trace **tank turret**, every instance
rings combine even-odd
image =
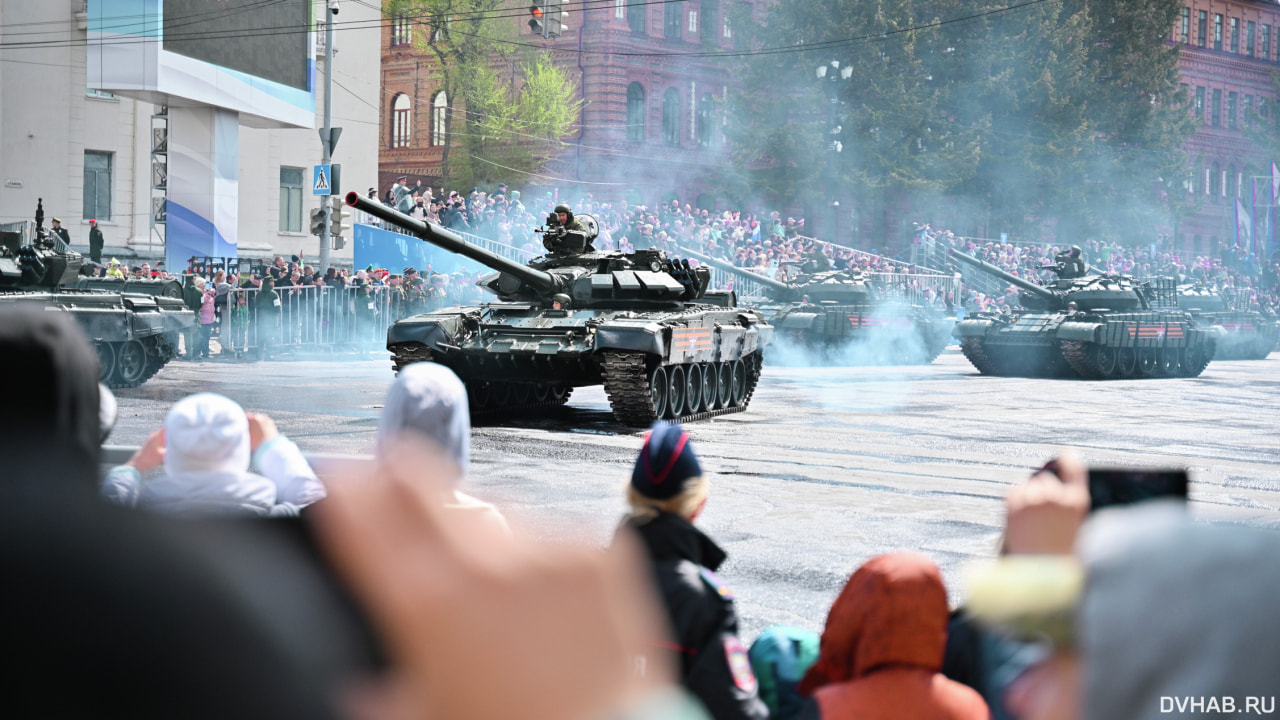
[[[1251,309],[1247,299],[1205,284],[1195,283],[1178,286],[1177,302],[1178,307],[1189,312],[1201,322],[1221,328],[1223,332],[1219,335],[1217,357],[1221,359],[1266,359],[1280,341],[1280,321],[1275,316]]]
[[[10,235],[0,244],[0,303],[33,304],[70,313],[80,324],[98,353],[101,380],[111,388],[132,387],[142,384],[176,355],[179,331],[197,324],[196,315],[178,299],[149,293],[74,287],[86,279],[78,277],[83,261],[81,254],[60,246],[59,239],[50,236],[43,226],[43,201],[37,201],[35,240],[30,245],[22,245],[20,236]]]
[[[680,252],[736,276],[760,284],[772,302],[763,306],[770,323],[778,329],[784,339],[779,345],[797,345],[812,351],[808,361],[816,360],[833,364],[928,364],[946,348],[955,320],[941,310],[892,295],[864,273],[854,270],[822,270],[811,272],[815,263],[811,260],[794,264],[800,270],[789,282],[775,280],[696,251],[681,248]]]
[[[547,254],[524,265],[475,246],[460,235],[350,193],[346,203],[439,247],[469,258],[497,271],[479,284],[499,297],[500,302],[441,309],[401,319],[389,328],[387,342],[396,371],[413,362],[433,361],[450,367],[467,386],[472,414],[481,417],[563,405],[575,387],[603,385],[617,420],[630,425],[645,426],[660,418],[690,421],[745,410],[759,377],[763,350],[774,331],[761,313],[735,306],[733,293],[709,291],[710,271],[651,249],[630,253],[594,251],[597,223],[587,214],[566,223],[550,217],[542,232]]]
[[[591,245],[597,233],[596,221],[586,214],[576,217],[585,230],[576,231],[551,223],[540,230],[549,253],[525,265],[480,248],[444,227],[409,216],[352,192],[346,196],[346,203],[443,249],[462,255],[495,270],[499,274],[484,279],[481,285],[505,301],[535,303],[549,307],[561,296],[567,296],[573,308],[616,306],[619,302],[664,304],[702,300],[723,305],[723,298],[706,298],[711,273],[706,268],[691,268],[686,260],[670,258],[660,250],[640,250],[632,253],[596,252]]]
[[[993,265],[953,248],[949,252],[953,258],[1018,287],[1020,304],[1029,310],[1062,311],[1073,305],[1079,310],[1132,311],[1152,308],[1153,293],[1149,286],[1139,283],[1127,276],[1104,274],[1075,277],[1060,277],[1043,286],[1009,273]],[[1048,266],[1044,269],[1057,269],[1057,266]]]

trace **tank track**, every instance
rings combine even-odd
[[[961,346],[962,352],[972,365],[983,375],[1001,375],[995,364],[986,353],[983,340],[975,337],[970,337],[962,340]]]
[[[535,387],[531,384],[524,401],[515,401],[518,392],[513,384],[507,401],[499,403],[493,395],[488,395],[482,403],[477,394],[480,388],[489,385],[499,386],[507,383],[482,383],[463,381],[467,385],[470,414],[474,417],[484,417],[502,413],[559,407],[566,404],[574,388],[560,385],[546,386],[549,390],[558,390],[559,394],[551,392],[545,400],[536,400],[535,395]],[[433,357],[430,349],[415,343],[404,343],[392,347],[392,366],[396,373],[413,363],[432,361]]]
[[[1062,355],[1071,368],[1083,379],[1101,379],[1103,376],[1097,365],[1090,356],[1086,343],[1079,341],[1072,341],[1062,340],[1060,344]]]
[[[417,362],[432,361],[432,355],[431,350],[424,346],[416,343],[403,343],[391,347],[393,371],[398,374],[407,365]]]
[[[658,419],[653,410],[646,354],[640,353],[625,353],[612,352],[606,353],[601,366],[605,389],[616,419],[623,424],[636,427],[646,427]],[[762,354],[758,351],[743,359],[747,370],[747,390],[740,405],[685,414],[673,419],[683,423],[700,421],[723,415],[744,411],[748,406],[759,379],[762,365]]]

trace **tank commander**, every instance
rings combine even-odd
[[[1077,245],[1073,245],[1070,249],[1061,251],[1055,256],[1056,264],[1047,267],[1055,272],[1060,279],[1073,279],[1087,275],[1088,267],[1083,261],[1081,248]]]
[[[556,205],[552,214],[547,217],[547,228],[543,236],[544,247],[551,253],[575,253],[594,252],[594,248],[584,226],[574,215],[571,208],[566,204]]]

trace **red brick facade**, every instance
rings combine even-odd
[[[1273,159],[1248,139],[1248,125],[1257,122],[1276,123],[1280,116],[1270,75],[1279,70],[1280,4],[1255,0],[1192,0],[1172,31],[1171,40],[1182,44],[1180,59],[1181,81],[1191,94],[1200,126],[1186,146],[1191,177],[1191,190],[1205,199],[1197,214],[1184,220],[1178,230],[1177,247],[1185,252],[1202,253],[1216,249],[1218,243],[1233,244],[1235,231],[1233,210],[1236,196],[1250,206],[1253,178],[1267,175]],[[1250,118],[1261,110],[1267,118]]]
[[[524,188],[540,185],[570,193],[591,193],[597,198],[625,198],[653,201],[653,191],[673,192],[683,200],[708,206],[729,204],[715,178],[726,160],[724,139],[725,95],[729,79],[718,59],[683,55],[730,48],[734,41],[725,19],[731,5],[742,0],[687,0],[681,3],[627,5],[625,1],[567,15],[568,29],[557,39],[545,40],[531,33],[524,17],[511,20],[523,29],[519,41],[552,49],[554,60],[578,81],[584,104],[577,135],[567,141],[574,147],[543,171],[547,177],[518,182]],[[425,184],[438,184],[443,148],[431,145],[431,107],[440,84],[432,57],[417,53],[411,44],[393,44],[394,22],[385,23],[382,70],[383,102],[380,160],[382,190],[399,174],[422,179]],[[407,147],[395,147],[394,101],[402,93],[411,107]],[[514,82],[514,64],[500,68],[501,77]],[[642,123],[629,123],[629,101],[632,113],[642,110]],[[632,28],[639,19],[627,13],[643,13],[643,31]],[[451,101],[451,113],[464,111]],[[637,88],[644,93],[639,108]],[[678,19],[679,33],[670,32]]]

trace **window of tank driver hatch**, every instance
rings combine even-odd
[[[166,0],[163,4],[163,49],[174,53],[302,90],[309,90],[309,54],[310,0],[276,0],[270,3],[259,0]]]

